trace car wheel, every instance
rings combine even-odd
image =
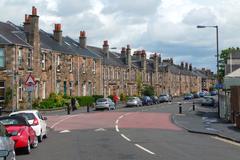
[[[39,137],[35,136],[33,144],[30,146],[33,148],[37,148],[38,144],[38,138]]]
[[[42,142],[43,138],[42,132],[38,137],[38,142]]]
[[[30,154],[31,150],[30,140],[28,140],[28,143],[26,149],[25,147],[25,152],[26,154]]]
[[[47,134],[43,135],[43,138],[46,139],[47,138]]]

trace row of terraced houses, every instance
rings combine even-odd
[[[80,31],[79,42],[67,36],[63,36],[63,32],[61,28],[61,24],[56,24],[53,33],[47,33],[39,28],[39,18],[36,7],[32,7],[32,15],[25,15],[25,20],[22,26],[17,26],[10,22],[0,22],[0,103],[4,104],[9,95],[11,89],[12,97],[10,106],[14,106],[18,109],[24,108],[28,99],[28,94],[26,91],[25,82],[30,72],[35,78],[36,84],[33,93],[34,99],[38,98],[43,99],[47,98],[50,93],[62,93],[72,96],[101,95],[107,96],[115,94],[119,95],[123,93],[130,96],[138,94],[138,87],[137,83],[141,82],[143,86],[148,85],[154,86],[156,95],[163,93],[167,93],[175,96],[179,96],[185,93],[200,91],[204,89],[208,90],[214,84],[213,74],[210,70],[193,68],[191,64],[182,62],[178,65],[174,64],[173,59],[161,59],[161,55],[156,53],[147,58],[146,51],[142,50],[132,52],[130,45],[123,47],[120,53],[110,51],[109,42],[105,40],[102,47],[87,46],[87,35],[85,31]]]

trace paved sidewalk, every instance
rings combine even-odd
[[[184,128],[190,132],[197,133],[205,134],[214,135],[234,141],[239,142],[240,144],[240,129],[236,128],[234,124],[230,123],[218,118],[217,109],[217,108],[208,107],[204,107],[197,105],[195,111],[190,110],[180,115],[181,114],[176,114],[172,117],[174,122],[177,125]]]

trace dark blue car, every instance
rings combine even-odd
[[[141,98],[143,105],[153,105],[153,100],[148,96],[145,96],[141,97]]]

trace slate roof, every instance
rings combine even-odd
[[[15,44],[24,46],[29,47],[31,47],[32,46],[28,44],[27,41],[26,37],[24,32],[15,25],[14,24],[10,22],[4,23],[5,22],[0,22],[0,44]]]
[[[119,57],[120,56],[115,54],[117,53],[113,52],[110,52],[109,50],[109,60],[107,57],[103,52],[101,48],[92,46],[88,46],[88,48],[99,56],[103,58],[102,64],[107,65],[122,67],[127,67],[127,65],[125,64],[123,59]]]

